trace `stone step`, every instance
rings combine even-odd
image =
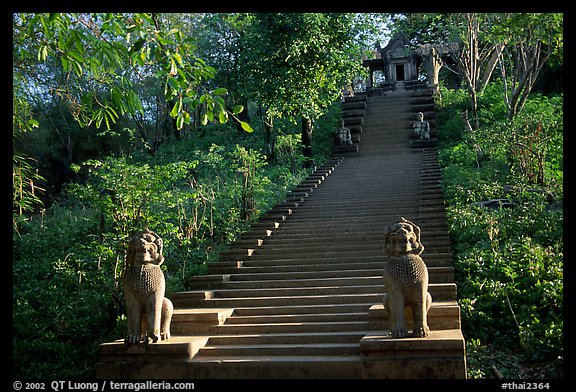
[[[170,327],[175,335],[204,334],[225,335],[287,333],[309,333],[314,332],[318,333],[329,332],[347,332],[361,330],[367,330],[369,321],[357,321],[353,322],[348,321],[344,322],[293,323],[257,324],[227,324],[212,326],[189,323],[184,322],[180,323],[175,323]]]
[[[324,189],[315,193],[313,198],[303,195],[305,199],[300,201],[298,211],[294,209],[293,214],[298,213],[301,215],[306,211],[313,209],[312,213],[323,212],[337,208],[348,207],[357,211],[359,202],[366,203],[366,208],[371,211],[378,210],[385,210],[392,212],[399,209],[412,207],[414,203],[421,199],[419,193],[421,184],[414,184],[404,189],[393,195],[386,196],[386,194],[396,187],[396,184],[389,184],[389,186],[378,185],[373,187],[374,192],[374,196],[364,199],[358,195],[354,189],[344,190],[338,193],[330,189]],[[357,183],[363,182],[361,178],[358,178]]]
[[[339,253],[344,253],[364,255],[372,254],[377,255],[383,252],[384,241],[380,240],[363,242],[331,243],[327,242],[314,244],[299,244],[297,241],[291,244],[265,245],[252,249],[233,249],[221,253],[220,258],[221,261],[252,261],[265,259],[269,260],[284,257],[288,254],[295,258],[303,257],[306,258],[322,258],[337,257]],[[429,238],[425,241],[421,240],[426,249],[436,249],[450,245],[450,239],[446,237]]]
[[[248,260],[248,257],[266,254],[267,256],[276,255],[284,256],[287,252],[296,255],[303,253],[347,252],[365,252],[383,249],[384,240],[383,233],[387,224],[373,223],[367,219],[363,223],[365,227],[373,227],[372,233],[363,236],[352,230],[348,236],[343,236],[340,227],[332,227],[326,234],[334,233],[334,237],[319,237],[315,239],[302,239],[305,235],[305,231],[299,235],[287,231],[279,232],[272,236],[259,247],[245,248],[235,248],[221,252],[221,261],[233,260]],[[421,241],[426,246],[433,248],[450,244],[450,238],[444,233],[435,231],[426,235]],[[315,234],[311,227],[310,233]],[[394,223],[391,219],[388,223]]]
[[[237,261],[221,262],[209,264],[208,268],[209,274],[260,273],[268,272],[274,273],[309,272],[329,272],[349,270],[369,269],[372,270],[385,267],[385,259],[381,251],[380,253],[356,255],[352,254],[347,255],[346,258],[336,256],[328,257],[321,257],[314,255],[315,257],[305,258],[309,255],[304,255],[298,258],[280,258],[272,260],[266,258],[244,261]],[[442,258],[437,261],[425,254],[421,255],[429,267],[443,267],[451,265],[451,260]],[[377,263],[379,259],[382,263]]]
[[[240,356],[244,357],[249,356],[292,356],[296,355],[303,356],[339,356],[360,355],[360,348],[359,341],[355,343],[335,343],[275,344],[266,344],[260,345],[256,344],[248,345],[207,346],[200,349],[198,356],[199,360],[202,356],[215,357],[222,356],[227,357]]]
[[[345,108],[342,112],[342,116],[346,122],[346,117],[363,117],[365,114],[365,109],[363,108]]]
[[[185,335],[191,333],[220,335],[267,334],[286,334],[352,332],[368,327],[373,330],[385,330],[389,329],[388,321],[386,313],[377,309],[382,309],[382,304],[373,304],[368,312],[343,314],[339,313],[317,314],[293,314],[275,315],[263,314],[252,316],[241,316],[228,318],[225,324],[208,325],[179,320],[175,320],[172,326],[173,333],[177,335],[181,334]],[[460,328],[459,315],[459,307],[454,303],[442,302],[434,303],[429,312],[429,325],[432,330]],[[406,313],[407,326],[411,329],[412,325],[411,311],[408,307]],[[300,342],[298,335],[294,335],[293,344]]]
[[[245,316],[234,316],[227,319],[227,324],[265,324],[269,323],[273,324],[286,323],[304,323],[337,322],[360,321],[369,321],[369,312],[359,312],[357,313],[328,313],[324,314],[320,313],[296,314],[291,314],[271,315],[267,314],[263,315]]]
[[[431,331],[429,336],[425,338],[392,338],[388,331],[370,331],[360,342],[362,355],[365,359],[362,364],[362,377],[372,378],[377,377],[383,377],[407,379],[422,378],[428,379],[435,378],[466,378],[465,343],[460,328],[444,330]],[[431,367],[425,369],[426,365]]]
[[[313,260],[318,264],[325,260],[324,263],[333,263],[340,257],[345,258],[344,262],[348,262],[355,257],[367,259],[372,258],[374,261],[383,255],[383,242],[378,242],[370,245],[362,246],[362,244],[351,245],[339,248],[337,245],[324,244],[314,247],[310,246],[270,247],[265,246],[254,250],[248,249],[248,255],[236,254],[228,254],[220,259],[222,263],[227,261],[234,262],[243,261],[242,266],[244,267],[281,264],[286,265],[290,264],[290,260],[297,260],[306,261],[307,265]],[[426,251],[430,253],[450,246],[450,239],[423,242]],[[291,256],[285,256],[288,251]],[[427,256],[424,253],[422,257]]]
[[[204,347],[208,340],[208,337],[200,336],[172,336],[170,339],[157,342],[158,343],[147,345],[135,345],[125,346],[124,339],[120,339],[110,342],[100,344],[98,352],[100,363],[97,365],[102,368],[105,365],[113,368],[115,363],[120,363],[124,361],[133,362],[158,361],[162,362],[167,361],[185,361],[190,359],[196,355],[200,348]]]
[[[314,305],[295,305],[273,306],[251,307],[238,307],[234,309],[234,316],[241,316],[288,315],[286,314],[294,315],[320,313],[330,313],[334,314],[347,313],[369,313],[371,307],[375,305],[374,303],[360,303],[313,304]]]
[[[265,356],[253,356],[248,360],[242,356],[227,357],[225,361],[219,356],[212,357],[208,356],[200,356],[187,363],[172,368],[172,378],[211,379],[312,379],[356,379],[361,377],[360,356],[356,355],[338,356],[321,355],[298,356],[282,356],[269,355]]]
[[[389,222],[380,222],[382,230],[367,230],[360,232],[337,225],[331,225],[324,230],[313,232],[313,235],[307,235],[307,231],[292,231],[292,226],[290,221],[275,230],[265,231],[253,231],[245,234],[231,245],[237,248],[253,248],[268,244],[297,241],[301,243],[320,243],[345,241],[348,242],[367,242],[381,239],[383,229]],[[419,215],[412,220],[419,224],[422,236],[433,238],[443,237],[447,237],[447,232],[436,229],[435,220],[444,216],[444,206],[439,204],[430,204],[419,207]],[[261,243],[256,241],[261,239]],[[408,215],[404,218],[409,219]]]
[[[366,246],[370,247],[376,244],[383,244],[384,240],[383,234],[384,224],[382,230],[366,234],[359,234],[355,231],[344,233],[337,228],[328,232],[323,232],[324,236],[319,236],[315,238],[311,238],[304,233],[297,235],[288,231],[282,231],[278,230],[275,234],[268,237],[257,242],[253,239],[238,240],[234,242],[232,249],[254,249],[257,254],[262,251],[271,247],[290,248],[294,246],[299,247],[337,247],[345,250],[352,249],[359,246]],[[450,240],[446,233],[435,230],[421,230],[421,236],[427,240],[421,240],[426,243],[443,242]]]
[[[358,195],[354,189],[344,190],[338,194],[334,191],[325,189],[316,193],[313,198],[307,198],[299,203],[298,210],[294,209],[293,214],[295,216],[305,215],[309,213],[314,214],[329,212],[342,209],[348,209],[352,211],[362,210],[358,204],[365,203],[367,211],[383,211],[388,213],[392,213],[413,207],[422,198],[419,194],[420,188],[420,184],[415,184],[387,198],[386,194],[390,192],[390,189],[394,189],[394,183],[389,187],[374,187],[375,196],[364,199]],[[358,182],[363,181],[358,178]],[[432,191],[435,189],[426,189]]]
[[[348,96],[344,98],[344,103],[359,102],[366,102],[367,97],[365,96],[367,95],[354,95],[352,96]]]
[[[359,116],[355,117],[345,117],[343,118],[344,122],[344,126],[347,127],[353,125],[363,125],[364,121],[364,116]]]
[[[385,292],[385,286],[383,282],[379,285],[371,285],[312,287],[291,287],[271,288],[267,287],[263,288],[237,288],[230,284],[227,288],[211,290],[214,296],[212,299],[260,298],[281,297],[312,297],[337,296],[352,295],[360,293],[363,294],[379,294]],[[439,299],[451,296],[456,287],[451,283],[430,283],[429,290],[431,294],[437,294]]]
[[[295,334],[291,333],[261,334],[225,335],[214,336],[209,338],[207,345],[211,346],[232,345],[240,344],[241,345],[258,345],[269,344],[274,345],[291,344],[296,341],[306,344],[339,343],[354,343],[358,344],[361,338],[365,335],[365,331],[350,331],[348,332],[330,332],[318,333],[314,332]]]
[[[346,102],[342,103],[342,110],[344,111],[354,109],[365,109],[366,107],[366,101],[364,100],[362,101],[350,102]]]
[[[327,313],[320,313],[316,310],[310,308],[310,313],[294,313],[288,312],[280,314],[259,313],[259,314],[239,316],[233,316],[226,319],[226,324],[263,324],[294,323],[356,321],[369,321],[373,323],[373,330],[384,329],[389,329],[388,322],[388,315],[385,311],[382,303],[371,305],[368,311],[364,309],[358,312],[340,313],[333,312]],[[460,309],[457,303],[453,301],[433,301],[428,314],[429,326],[434,329],[448,329],[459,328],[460,318]],[[406,320],[409,321],[409,328],[412,329],[412,313],[411,308],[407,307],[405,314]]]
[[[272,289],[193,291],[173,293],[169,296],[176,308],[196,307],[221,308],[276,306],[315,305],[365,303],[365,302],[380,303],[384,292],[384,287],[379,288],[375,286],[365,286],[366,292],[362,292],[358,287],[337,289],[332,288],[311,290],[306,291],[306,288],[299,289]],[[435,300],[456,300],[456,286],[452,283],[429,284],[429,292]]]
[[[460,308],[456,301],[435,301],[434,298],[428,313],[427,321],[431,330],[452,329],[461,329],[460,316]],[[390,330],[389,320],[389,316],[385,310],[383,304],[375,304],[370,307],[369,312],[370,330]],[[412,311],[410,307],[406,307],[405,314],[405,319],[407,323],[407,329],[413,329],[413,322]]]
[[[271,272],[246,274],[240,272],[233,274],[210,275],[191,278],[190,287],[195,290],[225,288],[229,286],[240,288],[274,288],[291,287],[295,285],[302,287],[352,286],[357,285],[383,284],[382,276],[382,267],[375,269],[355,270],[323,271],[314,271],[290,273],[275,273]],[[448,283],[454,280],[453,267],[428,267],[430,283]],[[207,277],[211,279],[201,279]]]
[[[265,272],[266,268],[270,268],[268,272],[284,272],[325,271],[369,269],[382,268],[389,259],[382,251],[375,251],[373,252],[356,252],[343,254],[341,251],[334,258],[334,255],[302,254],[298,257],[286,255],[273,259],[269,257],[255,257],[245,260],[237,260],[213,262],[208,264],[209,271],[219,271],[216,273],[225,273],[221,270],[231,270],[237,273],[248,273]],[[448,266],[452,263],[451,252],[443,252],[433,253],[426,249],[422,255],[421,255],[428,267],[433,267]]]
[[[272,288],[287,287],[297,285],[301,287],[339,285],[339,286],[350,285],[383,284],[381,275],[385,263],[374,263],[373,268],[357,270],[353,269],[326,271],[269,272],[253,273],[242,273],[243,269],[238,269],[229,274],[218,274],[193,277],[190,282],[191,290],[207,290],[221,288],[224,283],[235,282],[239,287],[248,288],[268,287]],[[454,281],[454,271],[452,266],[442,266],[438,267],[428,267],[430,283],[449,283]]]

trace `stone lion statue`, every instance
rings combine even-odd
[[[411,306],[413,318],[413,337],[425,337],[429,335],[429,328],[427,324],[427,314],[433,299],[428,292],[428,284],[429,280],[427,268],[420,255],[425,250],[420,241],[420,227],[402,217],[399,222],[388,226],[384,231],[385,242],[384,246],[385,254],[391,257],[384,270],[384,281],[386,293],[384,297],[384,307],[387,312],[392,336],[400,338],[408,336],[404,313],[406,306]]]
[[[173,305],[169,299],[165,298],[165,278],[160,266],[164,261],[162,253],[163,241],[157,234],[146,229],[131,238],[128,245],[128,251],[123,281],[124,285],[124,294],[127,310],[128,334],[125,340],[125,344],[133,344],[141,342],[148,343],[148,338],[154,342],[170,338],[170,325],[173,312]]]

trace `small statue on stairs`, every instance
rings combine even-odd
[[[420,227],[402,217],[399,222],[387,227],[384,232],[384,253],[391,257],[384,270],[384,281],[386,293],[384,297],[384,307],[388,315],[392,337],[399,338],[408,337],[408,332],[405,320],[405,306],[411,306],[413,318],[413,337],[427,337],[430,331],[427,322],[427,314],[433,300],[428,290],[428,283],[429,279],[426,265],[420,256],[424,249],[420,241]]]
[[[353,143],[351,136],[351,134],[350,129],[344,126],[344,120],[341,120],[341,126],[336,132],[336,140],[338,145],[352,145]]]
[[[421,112],[417,112],[417,120],[413,124],[413,132],[415,137],[421,140],[430,140],[430,126],[428,121],[424,121],[424,114]]]
[[[163,241],[157,234],[146,229],[131,238],[129,242],[124,278],[124,294],[127,311],[128,333],[125,339],[125,344],[148,343],[148,339],[154,341],[170,339],[170,324],[174,308],[172,302],[165,297],[165,278],[160,266],[164,260],[162,253]]]

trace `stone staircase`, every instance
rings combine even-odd
[[[285,201],[270,211],[214,263],[209,264],[209,275],[196,277],[192,281],[193,290],[169,295],[176,309],[172,322],[172,339],[159,343],[125,348],[121,340],[101,345],[97,374],[98,378],[194,378],[466,378],[464,341],[460,328],[460,309],[456,301],[457,296],[438,165],[435,148],[416,148],[410,146],[409,135],[415,112],[432,97],[416,92],[398,93],[367,98],[358,152],[333,157],[288,194]],[[422,256],[428,267],[433,301],[428,317],[431,333],[430,337],[395,339],[388,335],[386,317],[381,303],[384,290],[382,272],[387,259],[383,254],[383,228],[397,221],[402,216],[418,224],[425,249]]]

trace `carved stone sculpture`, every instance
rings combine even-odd
[[[424,120],[424,115],[422,112],[418,112],[420,113],[417,113],[417,119],[413,124],[414,136],[422,140],[429,140],[430,136],[430,127],[428,122]]]
[[[157,234],[146,229],[131,238],[129,242],[127,260],[124,275],[124,293],[127,310],[128,334],[125,340],[125,344],[133,344],[141,342],[148,343],[148,338],[154,342],[170,338],[170,325],[173,312],[173,303],[165,297],[165,278],[160,266],[165,261],[162,254],[163,246],[163,241]]]
[[[399,222],[387,227],[384,232],[385,243],[384,247],[385,253],[390,259],[384,270],[384,281],[386,293],[384,297],[384,307],[387,312],[392,336],[400,338],[408,336],[404,313],[406,306],[411,306],[413,318],[413,337],[425,337],[429,335],[429,328],[427,322],[427,314],[432,302],[431,296],[428,292],[428,283],[429,279],[426,265],[420,256],[424,248],[420,241],[420,227],[402,217]]]
[[[352,145],[353,143],[351,136],[351,134],[350,129],[345,127],[344,125],[344,121],[342,119],[341,126],[336,132],[336,136],[337,144],[340,145]]]

